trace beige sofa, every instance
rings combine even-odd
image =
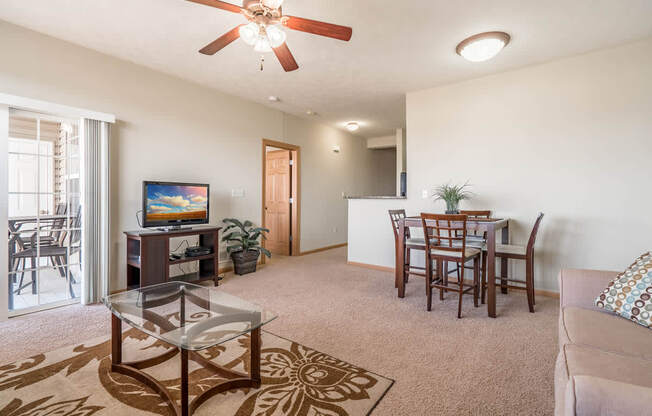
[[[555,414],[567,416],[574,415],[652,415],[652,330],[596,308],[593,303],[597,296],[618,273],[614,272],[583,270],[562,270],[559,276],[560,286],[559,351],[555,372]]]

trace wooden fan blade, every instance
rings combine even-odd
[[[220,37],[200,50],[199,52],[206,55],[213,55],[240,37],[239,30],[242,25],[239,25],[230,31]]]
[[[285,16],[289,18],[284,23],[288,28],[309,33],[333,38],[345,41],[349,41],[352,36],[352,28],[328,23],[292,16]]]
[[[286,72],[290,72],[295,70],[299,68],[299,67],[288,47],[286,43],[276,48],[272,48],[275,54],[282,66]]]
[[[236,5],[229,3],[217,0],[187,0],[192,2],[205,5],[236,13],[241,13],[242,8]]]

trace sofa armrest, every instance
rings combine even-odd
[[[566,389],[565,410],[565,416],[617,415],[636,415],[649,414],[650,406],[649,402],[652,395],[652,388],[615,381],[592,376],[575,376],[569,382]]]
[[[603,290],[607,287],[608,283],[618,275],[618,272],[574,269],[562,269],[559,274],[560,302],[560,308],[564,308],[570,306],[603,311],[595,306],[595,300]]]

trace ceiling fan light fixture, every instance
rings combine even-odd
[[[456,51],[459,55],[471,62],[482,62],[490,59],[496,56],[510,41],[510,35],[504,32],[486,32],[471,36],[458,44]]]
[[[264,53],[271,52],[272,50],[270,43],[267,37],[260,35],[256,41],[254,48],[255,51],[260,53]]]
[[[280,8],[283,3],[284,0],[262,0],[262,4],[267,7],[272,9],[276,9]]]
[[[259,37],[260,30],[258,24],[251,22],[248,24],[240,27],[239,32],[240,36],[245,43],[251,46],[255,45]]]
[[[282,30],[276,25],[271,25],[266,27],[266,31],[269,42],[272,48],[276,48],[280,46],[285,42],[287,37],[286,33]]]

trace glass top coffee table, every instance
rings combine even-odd
[[[183,282],[170,282],[133,290],[105,297],[102,302],[112,311],[112,371],[135,378],[157,391],[177,415],[187,416],[213,395],[232,389],[260,386],[260,328],[274,319],[276,315],[254,304],[227,294],[216,288],[201,286]],[[250,353],[251,357],[250,374],[245,374],[222,367],[205,358],[196,352],[244,335],[251,332]],[[122,362],[122,322],[174,347],[162,355],[137,362]],[[142,370],[164,362],[181,353],[181,398],[178,404],[164,385]],[[188,359],[214,371],[228,380],[212,387],[196,397],[189,404],[188,393]]]

